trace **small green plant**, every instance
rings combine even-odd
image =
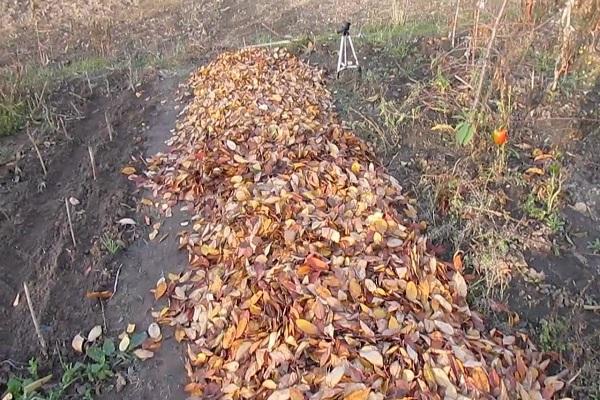
[[[443,73],[443,72],[440,66],[438,66],[437,72],[433,82],[434,86],[443,94],[447,92],[450,89],[451,85],[450,81],[449,81]]]
[[[566,352],[569,348],[567,339],[568,337],[568,327],[565,321],[561,319],[553,318],[549,320],[543,319],[540,321],[539,336],[539,341],[541,349],[546,352]]]
[[[129,354],[118,351],[113,340],[108,338],[100,345],[93,345],[86,350],[86,359],[82,362],[69,363],[61,365],[61,370],[58,381],[47,390],[43,390],[43,386],[53,381],[51,374],[39,379],[39,370],[38,360],[34,358],[30,360],[27,370],[29,376],[23,377],[11,376],[7,384],[6,393],[1,393],[3,398],[9,394],[13,400],[60,400],[69,395],[74,384],[78,385],[78,398],[89,400],[93,399],[99,385],[114,377],[117,369],[129,364],[132,359]]]
[[[589,242],[588,245],[588,249],[589,249],[595,254],[600,254],[600,238],[596,238],[595,240]]]
[[[104,248],[109,254],[114,255],[119,252],[122,248],[122,245],[107,234],[104,234],[101,238],[101,242]]]
[[[469,144],[473,138],[476,130],[474,124],[470,120],[465,118],[459,122],[455,128],[456,140],[459,145],[464,146]]]
[[[24,125],[25,119],[25,107],[23,102],[18,102],[12,99],[0,96],[0,137],[10,135],[15,133]]]

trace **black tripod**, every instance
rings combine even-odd
[[[345,22],[341,28],[337,33],[342,35],[341,38],[339,51],[338,56],[338,60],[336,77],[339,78],[341,72],[347,69],[358,69],[359,73],[361,73],[361,67],[360,67],[349,31],[350,27],[350,22]],[[348,47],[350,48],[354,61],[348,61]]]

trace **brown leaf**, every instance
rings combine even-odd
[[[102,300],[111,298],[113,294],[111,291],[95,291],[91,292],[87,292],[86,294],[86,298],[91,299],[100,299]]]
[[[136,169],[134,167],[130,166],[125,166],[127,167],[122,168],[121,173],[125,175],[131,175],[136,173]]]

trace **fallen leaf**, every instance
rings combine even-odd
[[[12,304],[13,307],[17,307],[19,305],[20,299],[20,292],[18,292]]]
[[[86,294],[86,298],[91,299],[99,299],[103,300],[111,298],[113,294],[111,291],[96,291],[92,292],[87,292]]]
[[[118,347],[119,349],[119,351],[124,352],[128,350],[130,343],[130,339],[128,335],[126,333],[122,338],[120,342]]]
[[[145,360],[153,357],[154,355],[154,353],[150,351],[143,349],[138,349],[133,352],[135,356],[141,360]]]
[[[344,400],[367,400],[369,396],[371,389],[369,388],[364,388],[355,391],[349,394],[344,397]]]
[[[80,202],[77,198],[73,197],[69,197],[69,203],[74,206],[76,206],[80,204]]]
[[[308,321],[303,319],[296,319],[295,323],[299,329],[308,335],[310,335],[314,336],[319,334],[319,330],[318,329],[315,325]]]
[[[325,379],[325,382],[328,387],[332,388],[334,387],[340,382],[344,375],[345,371],[345,367],[342,365],[335,367],[332,371],[328,373]]]
[[[161,336],[161,332],[160,328],[156,322],[154,322],[150,324],[148,328],[148,333],[149,337],[156,340],[160,338]]]
[[[80,334],[77,334],[73,339],[71,344],[73,349],[78,352],[81,353],[83,352],[83,347],[85,340]]]
[[[136,223],[133,219],[129,218],[123,218],[117,221],[120,225],[136,225]]]
[[[102,329],[101,325],[97,325],[93,327],[88,334],[87,341],[92,343],[98,339],[102,334]]]
[[[122,168],[121,173],[125,175],[131,175],[135,173],[136,173],[136,169],[134,167],[130,166],[125,166],[127,167]]]
[[[530,167],[532,168],[528,168],[525,172],[525,174],[530,175],[544,175],[544,171],[542,169],[535,167]]]
[[[406,292],[406,298],[411,301],[416,301],[418,295],[417,288],[417,287],[414,282],[410,281],[407,283]]]
[[[166,281],[164,277],[161,277],[157,282],[156,286],[154,290],[154,294],[155,300],[157,300],[161,298],[165,293],[167,289],[167,286]]]
[[[383,358],[380,352],[373,346],[365,346],[359,352],[360,356],[370,362],[374,366],[382,368],[383,366]]]
[[[132,334],[135,330],[136,325],[132,323],[129,323],[127,326],[126,331],[128,334]]]

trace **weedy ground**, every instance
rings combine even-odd
[[[118,174],[120,168],[142,153],[141,143],[165,139],[181,106],[172,100],[187,71],[224,49],[284,40],[301,57],[327,71],[337,108],[347,125],[363,137],[414,200],[432,250],[447,260],[460,256],[471,272],[470,299],[494,328],[527,330],[542,349],[555,353],[557,362],[571,371],[570,393],[576,398],[600,398],[599,313],[600,219],[600,54],[589,30],[570,51],[566,70],[551,91],[557,62],[563,51],[557,10],[540,0],[532,17],[515,8],[506,10],[490,52],[478,107],[472,107],[500,1],[492,1],[482,11],[465,4],[456,15],[453,2],[408,2],[260,1],[120,1],[79,3],[68,0],[0,7],[4,37],[0,47],[0,250],[12,261],[0,267],[0,317],[0,393],[6,384],[26,386],[25,375],[34,380],[54,371],[51,387],[72,390],[71,379],[96,383],[94,375],[87,375],[89,365],[68,353],[73,334],[103,321],[105,311],[114,332],[130,317],[119,312],[149,306],[140,300],[155,283],[140,279],[139,264],[151,264],[158,272],[176,262],[163,254],[155,255],[137,239],[146,228],[116,226],[115,221],[126,216],[135,217],[139,197]],[[349,72],[334,80],[338,37],[330,32],[346,17],[354,22],[352,33],[364,72],[360,78]],[[27,372],[16,368],[40,351],[24,300],[16,303],[23,280],[30,283],[43,331],[57,351]],[[124,377],[139,384],[122,398],[138,398],[165,376],[142,368]],[[124,263],[121,283],[133,292],[106,302],[84,301],[86,291],[114,290],[117,270]],[[63,200],[73,195],[83,202],[73,210],[77,247],[72,246]],[[502,148],[491,142],[492,131],[506,127],[509,140]],[[97,182],[91,178],[89,146],[96,156]],[[42,172],[39,157],[46,163],[48,174]]]

